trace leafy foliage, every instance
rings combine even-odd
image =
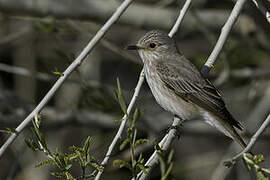
[[[253,168],[255,169],[257,177],[258,180],[269,180],[270,170],[270,168],[263,168],[258,165],[264,161],[264,156],[262,154],[254,155],[253,155],[249,153],[245,153],[243,156],[243,160],[244,159],[246,164],[249,171]]]
[[[128,162],[121,160],[118,159],[113,162],[114,165],[118,165],[119,163],[119,167],[122,168],[124,167],[129,169],[132,173],[133,178],[135,179],[137,178],[137,174],[141,171],[147,173],[146,169],[149,167],[144,166],[144,160],[142,155],[141,153],[137,159],[136,160],[135,153],[135,148],[139,145],[145,143],[149,142],[148,141],[147,139],[137,139],[137,130],[135,127],[135,123],[138,118],[139,118],[140,114],[139,110],[137,109],[136,109],[133,114],[132,118],[128,117],[128,122],[127,135],[120,146],[120,150],[122,150],[128,145],[129,145],[131,160],[131,162]]]
[[[115,96],[120,106],[122,111],[127,117],[128,123],[128,127],[126,133],[126,138],[125,138],[120,146],[120,150],[122,150],[128,146],[130,150],[131,162],[127,162],[123,160],[118,159],[113,162],[114,166],[119,165],[120,169],[124,167],[130,170],[134,179],[137,179],[137,174],[141,171],[147,173],[146,169],[149,167],[144,166],[144,160],[142,155],[141,153],[137,159],[135,156],[135,148],[139,145],[145,143],[149,142],[148,141],[147,139],[137,139],[137,130],[135,126],[136,121],[140,116],[140,111],[136,108],[133,114],[134,115],[128,115],[127,112],[127,107],[123,96],[122,91],[121,85],[119,80],[117,77],[117,88],[115,91]]]
[[[63,76],[63,73],[61,72],[56,68],[55,69],[52,73],[60,77]]]
[[[0,131],[1,132],[10,134],[17,133],[16,129],[5,127],[7,128],[5,128],[1,130]]]
[[[117,78],[117,89],[114,90],[115,96],[120,106],[122,111],[123,111],[124,114],[127,114],[127,106],[125,102],[125,100],[123,96],[122,90],[119,78]]]
[[[171,150],[167,158],[167,160],[165,157],[161,149],[156,149],[160,164],[161,176],[161,180],[167,180],[170,174],[173,167],[173,163],[172,160],[174,152],[175,151]],[[158,147],[157,145],[156,147]]]
[[[25,139],[25,143],[26,143],[28,147],[34,151],[39,151],[45,153],[48,159],[42,161],[37,163],[35,167],[40,167],[46,165],[51,165],[55,166],[60,170],[57,172],[51,172],[51,176],[52,175],[58,178],[63,179],[71,180],[75,179],[71,173],[71,169],[74,163],[78,163],[80,166],[82,170],[82,176],[78,178],[80,179],[87,179],[85,178],[93,176],[91,175],[86,175],[86,169],[87,167],[91,167],[101,172],[102,168],[92,155],[90,155],[90,147],[91,137],[88,137],[84,142],[82,147],[74,146],[74,145],[68,148],[72,152],[70,153],[64,153],[62,152],[57,148],[54,154],[49,149],[43,134],[40,132],[39,127],[40,121],[33,121],[32,120],[33,128],[31,128],[36,140],[30,139]],[[40,116],[35,120],[39,119],[40,120],[42,116]]]

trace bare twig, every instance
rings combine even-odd
[[[208,73],[212,67],[224,45],[230,32],[240,13],[243,7],[246,0],[238,0],[235,5],[228,19],[225,24],[222,28],[219,38],[213,50],[207,60],[207,61],[201,70],[202,74],[204,75],[208,74]]]
[[[138,174],[139,180],[143,180],[146,179],[149,174],[149,173],[154,166],[155,165],[158,163],[158,159],[157,150],[154,151],[154,152],[145,164],[145,166],[146,166],[150,167],[146,169],[146,174],[142,171]],[[160,142],[159,145],[160,148],[165,151],[170,147],[170,145],[177,135],[177,129],[172,128],[165,136]],[[180,119],[176,117],[175,116],[173,122],[172,126],[175,127],[179,126],[183,121]]]
[[[186,0],[186,1],[182,9],[181,10],[177,19],[176,22],[171,30],[168,35],[170,36],[168,37],[171,37],[177,32],[181,22],[182,22],[183,19],[191,3],[191,0]]]
[[[104,167],[108,162],[112,152],[117,142],[121,137],[123,131],[127,120],[127,118],[131,111],[135,103],[137,98],[140,91],[140,89],[144,81],[144,71],[142,70],[140,74],[140,76],[132,98],[127,109],[127,114],[123,117],[119,128],[117,133],[108,149],[108,150],[105,157],[102,162],[101,165],[102,165],[104,169]],[[99,171],[95,178],[95,180],[96,180],[100,179],[101,176],[103,171]]]
[[[36,107],[23,121],[16,129],[16,133],[13,133],[2,146],[0,150],[0,158],[6,150],[16,138],[20,132],[24,129],[34,116],[39,113],[42,109],[54,95],[55,93],[58,89],[64,82],[69,75],[78,67],[89,53],[105,34],[109,29],[119,18],[122,14],[132,2],[134,0],[125,0],[117,9],[109,19],[104,25],[91,40],[79,55],[67,69],[63,72],[61,76],[41,101]]]
[[[241,157],[242,157],[242,155],[250,150],[257,140],[258,138],[264,131],[268,126],[270,122],[270,113],[268,116],[261,126],[252,137],[249,143],[245,149],[243,150],[238,154],[232,158],[231,158],[230,162],[234,163],[232,162],[234,162]]]
[[[264,6],[261,1],[253,0],[252,0],[255,5],[265,17],[269,24],[270,22],[270,14],[268,10],[267,12],[267,10]]]

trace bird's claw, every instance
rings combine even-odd
[[[180,139],[181,134],[181,130],[180,132],[181,128],[180,130],[181,126],[184,126],[181,124],[179,125],[173,126],[173,125],[168,128],[167,133],[169,133],[169,131],[174,129],[175,131],[176,129],[175,133],[178,139]]]

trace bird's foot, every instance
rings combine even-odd
[[[168,127],[170,128],[167,129],[167,135],[170,131],[171,130],[176,130],[175,133],[178,139],[180,139],[181,133],[181,128],[182,124],[174,126],[173,125]]]

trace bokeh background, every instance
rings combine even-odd
[[[108,147],[116,132],[119,125],[115,120],[119,120],[123,115],[120,107],[114,97],[114,90],[116,86],[116,78],[119,77],[127,104],[132,96],[143,64],[135,52],[129,52],[124,49],[125,45],[133,44],[148,30],[159,29],[169,32],[175,21],[184,2],[179,0],[139,0],[134,2],[89,55],[81,65],[68,79],[41,113],[42,117],[41,130],[45,136],[49,147],[53,152],[57,148],[67,153],[70,145],[81,145],[88,135],[92,137],[91,146],[91,153],[100,163],[104,157]],[[120,4],[122,0],[23,0],[0,0],[0,126],[2,130],[6,127],[15,128],[31,111],[46,94],[58,77],[54,72],[63,72]],[[226,43],[209,77],[221,92],[228,107],[237,120],[241,122],[245,128],[243,134],[247,140],[255,133],[270,111],[270,25],[251,1],[247,1],[245,6]],[[240,150],[232,141],[211,127],[199,121],[186,122],[181,132],[181,138],[173,143],[174,153],[174,165],[171,175],[171,179],[193,180],[222,179],[252,179],[241,160],[233,168],[228,169],[223,166],[223,160],[230,157]],[[199,68],[203,65],[213,48],[221,30],[235,4],[235,0],[200,0],[193,3],[177,33],[174,37],[181,52]],[[32,152],[25,144],[23,139],[33,137],[29,126],[16,140],[0,160],[0,179],[31,180],[37,179],[42,180],[57,179],[49,174],[55,169],[51,166],[35,168],[35,164],[47,157],[41,152]],[[161,139],[172,121],[172,115],[161,109],[154,100],[146,82],[141,91],[135,106],[144,112],[136,124],[140,137],[147,138],[151,142],[140,146],[140,150],[146,160],[154,150],[153,143]],[[119,169],[111,164],[114,159],[130,160],[129,149],[119,150],[120,141],[101,179],[130,179],[131,173],[126,168]],[[253,149],[254,153],[263,153],[265,160],[263,166],[270,167],[270,152],[269,147],[270,133],[268,128],[257,142]],[[9,135],[5,133],[0,133],[0,145],[4,143]],[[151,174],[151,179],[159,179],[159,168]],[[74,175],[80,175],[80,169],[75,167],[73,171]],[[269,1],[264,0],[265,6],[269,9]]]

